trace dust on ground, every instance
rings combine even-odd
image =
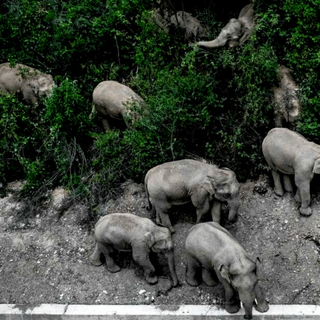
[[[221,305],[224,300],[224,291],[221,283],[212,288],[202,284],[198,287],[190,287],[185,280],[186,260],[184,250],[184,243],[188,230],[193,226],[196,219],[195,210],[191,205],[176,207],[170,216],[176,231],[174,235],[176,268],[181,285],[172,289],[166,261],[162,255],[152,257],[159,276],[159,284],[151,285],[145,282],[141,271],[132,259],[130,253],[118,253],[117,262],[122,268],[119,273],[109,273],[105,266],[95,267],[90,264],[90,257],[94,248],[93,230],[88,223],[88,208],[80,204],[72,205],[68,210],[63,210],[63,201],[69,196],[62,188],[54,190],[52,200],[42,214],[28,220],[19,220],[16,213],[23,204],[16,201],[12,194],[0,200],[0,303],[23,304],[57,303],[80,304],[153,304],[157,305],[210,304]],[[313,216],[306,218],[300,215],[292,194],[286,193],[282,198],[275,195],[267,176],[262,176],[257,182],[250,181],[241,184],[241,205],[237,222],[233,224],[223,221],[222,225],[229,230],[248,252],[253,259],[259,257],[262,262],[258,270],[261,286],[270,304],[320,304],[320,235],[320,198],[317,192],[312,195]],[[103,215],[115,212],[130,212],[144,217],[155,218],[147,209],[147,201],[143,186],[130,181],[122,185],[123,194],[116,199],[112,199],[97,209],[96,220]]]

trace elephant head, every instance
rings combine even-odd
[[[244,319],[252,319],[252,309],[254,305],[256,309],[260,312],[266,312],[269,308],[269,307],[262,294],[259,286],[257,272],[257,264],[249,259],[244,260],[246,261],[241,261],[241,267],[236,266],[232,265],[229,266],[225,265],[220,265],[218,268],[221,276],[238,292],[240,300],[242,301],[245,311]],[[256,261],[260,261],[258,257]]]
[[[172,237],[170,232],[168,228],[160,226],[156,226],[152,232],[148,232],[144,235],[145,241],[149,247],[153,252],[158,253],[162,252],[165,253],[167,260],[174,287],[178,285],[178,279],[175,268],[174,251],[174,246]]]
[[[254,23],[254,19],[253,17],[254,13],[253,8],[253,4],[249,4],[242,9],[239,15],[238,19],[232,18],[226,26],[222,30],[217,38],[211,41],[202,41],[197,43],[197,45],[211,48],[224,46],[226,43],[230,47],[234,47],[239,45],[246,41],[250,37]]]
[[[240,185],[236,178],[236,176],[234,172],[227,168],[222,168],[224,169],[220,169],[216,172],[214,177],[210,176],[207,176],[204,181],[203,186],[209,193],[210,195],[214,195],[214,198],[222,202],[227,202],[229,210],[228,220],[233,222],[236,218],[237,213],[240,206],[239,195]]]

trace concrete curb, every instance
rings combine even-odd
[[[171,320],[194,320],[198,319],[233,320],[243,319],[244,311],[242,308],[237,314],[229,314],[223,309],[216,306],[204,305],[184,305],[180,306],[146,305],[79,305],[57,304],[43,304],[35,306],[26,305],[0,304],[0,320],[73,320],[77,319],[82,320],[102,320],[106,319],[119,320],[142,320],[153,319],[158,320],[162,319]],[[303,319],[320,319],[320,306],[314,305],[271,305],[267,313],[259,313],[253,309],[253,319]]]

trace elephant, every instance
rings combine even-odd
[[[280,85],[279,87],[273,89],[274,93],[275,109],[275,127],[283,127],[283,119],[289,124],[289,128],[292,129],[295,127],[295,123],[300,115],[301,108],[301,104],[298,95],[298,91],[299,89],[290,71],[290,69],[283,65],[279,67]]]
[[[25,100],[30,104],[34,106],[38,106],[38,101],[37,97],[42,97],[51,94],[53,89],[55,85],[53,78],[50,74],[46,74],[39,71],[31,67],[21,64],[17,64],[13,67],[10,66],[10,63],[2,63],[0,66],[0,91],[6,94],[11,93],[16,93],[21,92]]]
[[[169,27],[172,25],[176,27],[181,29],[184,33],[184,39],[189,40],[193,38],[204,37],[207,33],[206,29],[197,18],[193,17],[190,13],[183,11],[178,11],[174,14],[170,16],[169,10],[162,10],[158,9],[153,11],[153,20],[157,25],[159,27],[167,34],[169,34]]]
[[[201,24],[199,20],[193,17],[190,13],[182,11],[178,11],[178,12],[170,17],[170,19],[171,23],[177,27],[178,27],[184,31],[184,35],[186,41],[192,38],[202,37],[206,35],[206,30]]]
[[[274,192],[279,196],[283,196],[284,192],[280,178],[280,173],[284,174],[283,180],[284,184],[284,189],[288,192],[293,192],[293,187],[289,175],[294,175],[294,179],[297,189],[295,197],[295,200],[301,204],[300,213],[305,216],[309,216],[313,213],[310,207],[310,183],[314,176],[314,174],[320,174],[320,146],[312,142],[310,142],[300,134],[286,128],[274,128],[269,131],[262,144],[262,148],[263,154],[267,162],[271,169],[274,182]]]
[[[107,268],[110,272],[114,273],[120,271],[120,267],[113,261],[112,254],[115,249],[119,251],[132,251],[132,255],[135,262],[143,268],[146,281],[150,284],[157,284],[158,278],[155,274],[155,268],[151,263],[149,257],[150,251],[157,253],[165,253],[166,256],[174,287],[179,284],[175,268],[174,253],[174,246],[170,231],[166,227],[158,226],[148,218],[143,218],[130,213],[112,213],[100,218],[96,224],[94,233],[96,242],[95,249],[91,257],[91,262],[94,266],[98,266],[102,265],[101,256],[101,252],[105,257]]]
[[[254,23],[254,15],[253,4],[251,3],[244,7],[241,11],[239,15],[238,19],[232,18],[226,26],[222,30],[217,38],[211,41],[202,41],[197,43],[198,46],[202,46],[212,48],[224,46],[227,42],[229,47],[235,47],[243,43],[251,36]]]
[[[242,302],[245,310],[245,319],[251,319],[253,305],[255,305],[256,310],[260,312],[266,312],[269,308],[268,304],[265,299],[258,282],[257,269],[257,263],[250,259],[249,255],[234,237],[224,228],[215,222],[208,222],[195,225],[189,231],[185,243],[185,249],[187,262],[186,277],[187,283],[192,286],[196,286],[200,284],[198,274],[201,269],[203,283],[209,286],[213,286],[217,284],[215,274],[223,285],[225,290],[225,308],[228,313],[236,313],[240,308],[240,304],[239,297]]]
[[[157,215],[157,223],[161,223],[167,227],[174,234],[174,229],[171,224],[168,213],[173,205],[179,205],[190,202],[196,207],[197,223],[201,220],[202,216],[210,210],[213,221],[220,222],[221,208],[221,202],[227,202],[229,206],[229,213],[228,217],[229,221],[235,221],[239,205],[239,193],[240,185],[237,180],[234,172],[227,168],[220,169],[214,165],[191,159],[185,159],[161,164],[149,170],[145,177],[145,186],[148,202],[148,208],[150,211],[153,205]]]
[[[112,130],[109,122],[111,118],[119,120],[125,121],[127,127],[130,127],[126,117],[131,116],[134,122],[142,117],[141,116],[128,108],[131,103],[137,103],[140,108],[144,102],[141,97],[128,87],[115,81],[103,81],[98,84],[94,90],[92,95],[93,99],[92,110],[90,116],[91,119],[95,111],[101,116],[103,126],[105,130]]]

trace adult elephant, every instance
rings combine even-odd
[[[112,213],[99,219],[95,226],[95,234],[96,246],[91,258],[91,262],[94,266],[98,266],[102,265],[101,256],[102,253],[105,257],[107,268],[110,272],[116,272],[120,271],[120,267],[113,261],[112,254],[115,249],[121,251],[132,251],[132,255],[135,262],[143,268],[146,280],[150,284],[154,284],[159,280],[155,273],[155,269],[150,261],[149,256],[150,251],[158,253],[165,253],[167,258],[169,268],[173,282],[173,286],[178,286],[178,280],[175,268],[174,255],[174,246],[170,231],[167,228],[155,225],[150,219],[139,217],[129,213]]]
[[[202,46],[212,48],[220,47],[226,45],[226,44],[230,47],[234,47],[245,42],[249,38],[252,33],[252,31],[254,24],[254,15],[253,4],[249,4],[243,8],[240,13],[238,19],[232,18],[229,22],[221,31],[217,38],[211,41],[202,41],[197,43],[198,46]]]
[[[240,185],[237,180],[234,172],[227,168],[221,169],[214,165],[190,159],[182,160],[164,163],[153,168],[148,171],[145,178],[145,186],[149,203],[149,210],[154,205],[157,215],[157,223],[161,223],[167,227],[172,233],[174,231],[169,218],[168,213],[173,205],[179,205],[190,202],[196,207],[197,218],[196,223],[200,222],[202,216],[210,210],[213,221],[220,222],[221,208],[221,202],[227,202],[229,207],[229,213],[228,217],[229,221],[234,221],[239,207],[239,193]]]
[[[246,319],[251,319],[253,304],[258,312],[266,312],[269,307],[262,293],[258,282],[257,269],[257,263],[251,259],[245,250],[231,234],[217,223],[212,222],[198,224],[190,229],[185,242],[185,246],[187,261],[186,282],[192,286],[196,286],[200,284],[197,276],[198,270],[202,275],[202,279],[207,285],[212,286],[217,284],[213,276],[215,274],[222,283],[224,287],[226,300],[225,305],[226,310],[230,313],[236,313],[240,308],[240,299],[244,306]]]
[[[28,66],[21,64],[17,64],[11,68],[10,63],[2,63],[0,66],[0,92],[7,93],[16,93],[21,92],[25,100],[30,104],[34,106],[38,105],[38,97],[42,97],[47,95],[51,93],[55,84],[52,75],[43,73],[38,70]]]
[[[277,195],[283,196],[284,192],[281,182],[280,173],[284,174],[284,189],[289,192],[293,192],[293,187],[289,175],[294,175],[294,180],[297,187],[295,198],[296,202],[301,202],[300,213],[305,216],[309,216],[313,213],[310,207],[310,183],[314,176],[314,174],[320,174],[320,146],[312,142],[310,142],[301,135],[295,132],[285,128],[275,128],[269,131],[262,144],[263,153],[266,160],[271,169],[274,182],[274,190]]]
[[[125,121],[127,127],[130,127],[128,120],[128,116],[133,118],[133,122],[140,118],[140,115],[130,109],[131,105],[135,102],[140,108],[143,103],[143,99],[131,89],[128,87],[115,81],[103,81],[97,85],[93,92],[92,98],[93,98],[92,110],[90,115],[90,119],[95,111],[102,117],[102,123],[105,130],[111,130],[110,118],[118,120]]]

